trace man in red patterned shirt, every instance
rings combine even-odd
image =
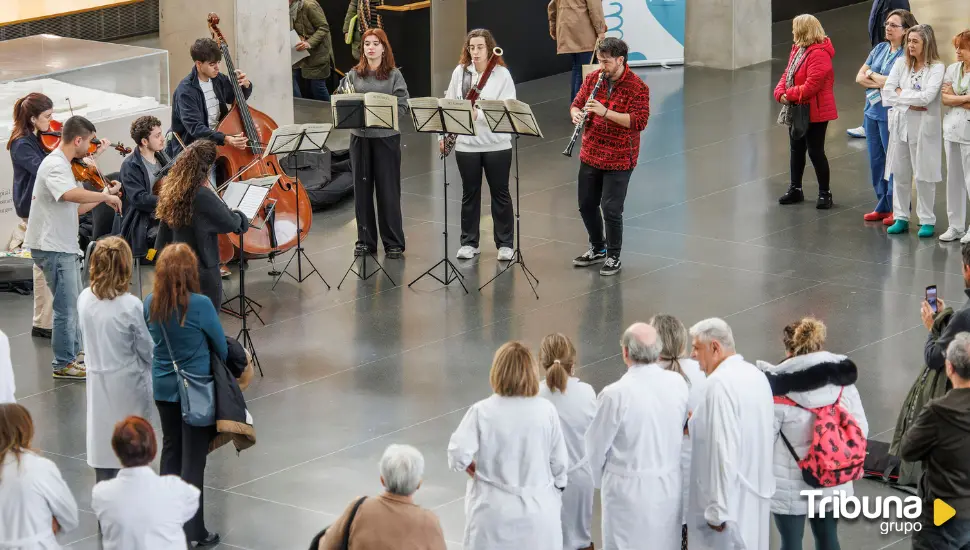
[[[582,267],[603,263],[600,275],[614,275],[621,270],[620,254],[622,241],[623,209],[630,177],[639,157],[640,133],[646,128],[649,116],[649,88],[627,65],[628,48],[625,42],[610,36],[599,43],[596,54],[601,68],[588,75],[571,106],[572,121],[577,125],[582,119],[584,106],[589,116],[582,139],[580,156],[581,164],[578,176],[578,195],[579,209],[589,236],[590,250],[573,260],[574,265]],[[607,76],[594,98],[590,96],[602,72]]]

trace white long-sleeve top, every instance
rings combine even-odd
[[[511,148],[511,134],[496,134],[491,131],[482,110],[476,108],[477,118],[474,123],[476,132],[476,136],[459,136],[457,141],[455,150],[459,152],[482,152],[506,150]],[[504,66],[496,65],[479,97],[485,100],[503,100],[516,98],[515,86],[511,74]],[[454,70],[448,87],[444,96],[449,99],[462,99],[462,83],[463,75],[466,71],[470,73],[472,87],[476,84],[482,75],[476,71],[474,63],[466,67],[459,65]]]
[[[92,491],[92,507],[102,527],[104,550],[185,550],[183,524],[193,517],[199,505],[200,490],[174,475],[159,476],[148,466],[121,469],[116,478],[96,484]]]
[[[892,166],[891,160],[899,143],[908,143],[917,139],[917,155],[913,160],[914,178],[928,182],[942,182],[943,139],[942,134],[942,108],[941,91],[946,70],[945,65],[939,61],[914,72],[907,63],[905,56],[896,61],[881,92],[884,104],[892,107],[889,115],[890,145],[886,167]],[[910,107],[922,107],[927,111],[915,111]]]
[[[70,490],[64,481],[57,467],[53,462],[27,450],[20,455],[20,460],[12,453],[7,453],[0,468],[0,548],[7,550],[58,550],[62,548],[56,540],[51,521],[56,518],[63,532],[71,531],[78,526],[78,507]]]
[[[15,403],[15,383],[10,351],[9,341],[6,335],[0,330],[0,404],[5,403]]]

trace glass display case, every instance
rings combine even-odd
[[[31,92],[39,92],[51,97],[55,106],[55,119],[66,119],[72,113],[87,117],[96,124],[101,121],[147,112],[169,104],[168,53],[163,50],[59,37],[52,35],[37,35],[24,38],[0,42],[0,145],[9,137],[13,105],[17,99]]]

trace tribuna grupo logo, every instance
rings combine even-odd
[[[808,509],[809,519],[832,517],[839,519],[856,519],[862,517],[880,522],[880,533],[884,535],[891,533],[909,534],[914,531],[920,531],[922,527],[920,520],[923,510],[923,502],[918,496],[908,496],[904,498],[897,496],[884,497],[880,496],[847,496],[844,491],[837,491],[832,495],[825,496],[822,490],[801,490],[800,495],[808,498]],[[956,515],[954,509],[937,498],[934,502],[934,523],[938,527]]]

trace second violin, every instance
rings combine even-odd
[[[99,190],[110,187],[110,183],[104,176],[96,165],[85,163],[83,159],[73,159],[72,164],[72,171],[76,180],[89,183],[95,188]],[[51,119],[49,131],[40,132],[41,143],[46,152],[50,153],[60,146],[63,123]],[[92,138],[88,151],[88,155],[94,155],[103,142],[97,138]],[[131,154],[132,150],[119,143],[109,146],[123,156]]]

